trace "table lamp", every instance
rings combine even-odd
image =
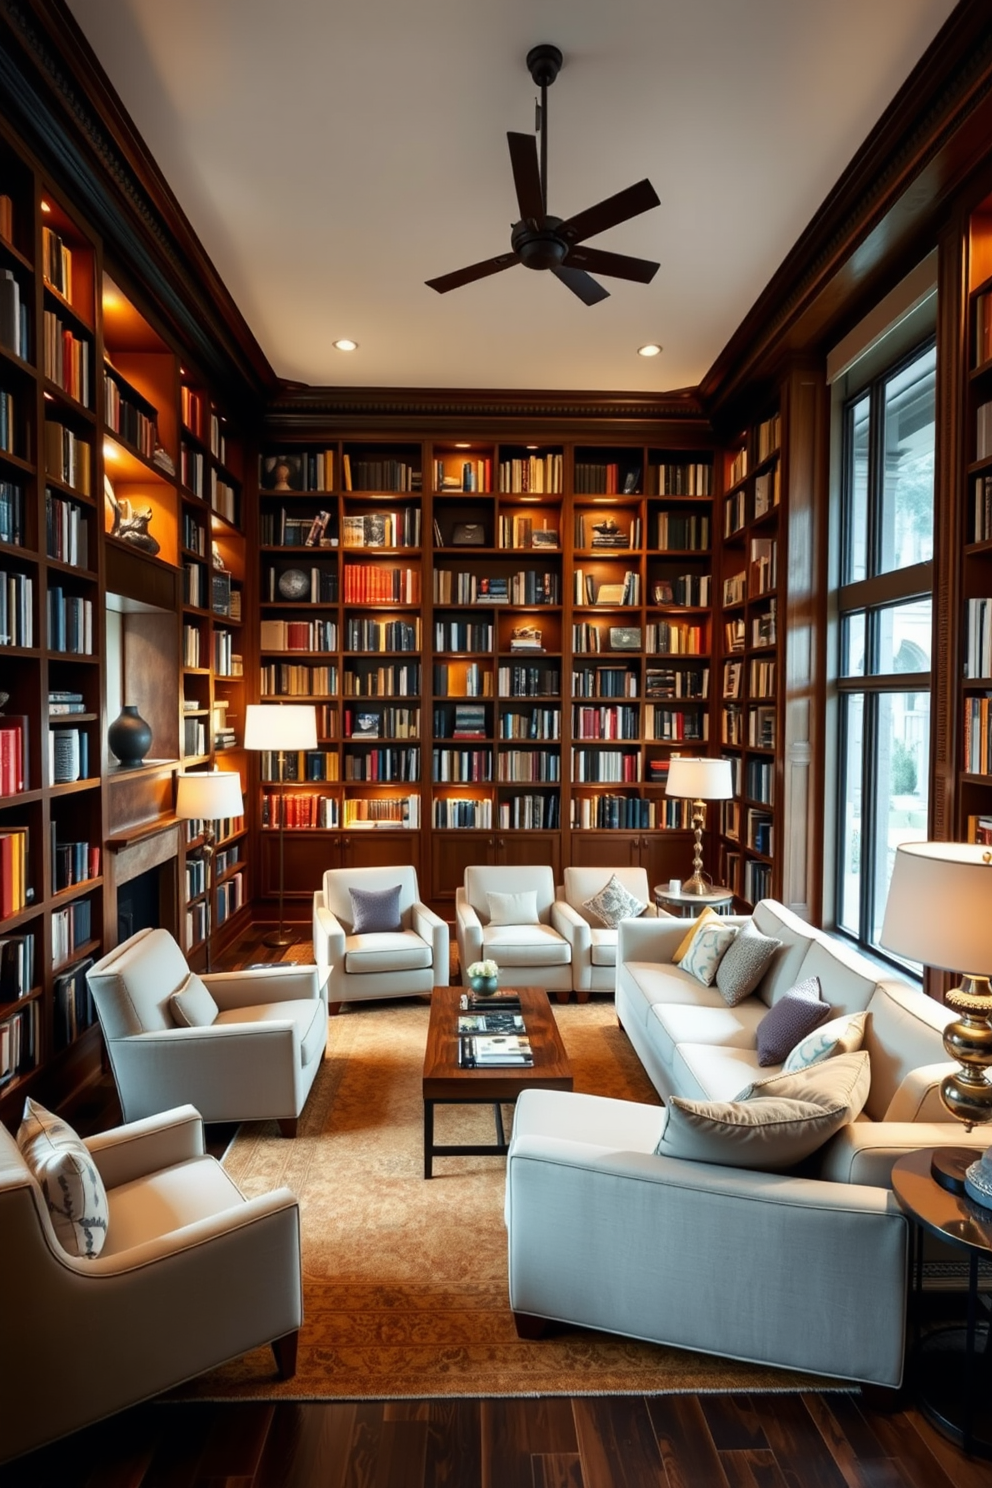
[[[233,771],[194,772],[177,776],[176,817],[186,820],[202,821],[202,856],[206,862],[205,930],[206,972],[211,970],[211,939],[213,891],[213,869],[216,840],[215,822],[222,819],[241,816],[244,810],[243,795],[240,775]]]
[[[987,973],[992,969],[992,852],[984,845],[949,842],[914,842],[897,846],[879,944],[904,958],[945,970],[963,972],[961,985],[946,992],[945,1003],[960,1015],[943,1032],[946,1053],[962,1067],[943,1079],[939,1093],[946,1109],[969,1130],[992,1119],[992,1086],[987,1075],[992,1062],[992,987]],[[979,1167],[970,1148],[937,1149],[931,1166],[934,1179],[951,1192],[964,1192],[966,1167],[969,1194],[992,1207],[992,1187],[983,1198],[971,1188],[972,1169]]]
[[[712,881],[702,870],[702,834],[705,823],[706,801],[728,799],[733,797],[733,781],[730,761],[724,758],[673,756],[670,760],[665,795],[693,800],[692,822],[694,834],[693,874],[682,886],[683,894],[708,894],[712,889]]]
[[[264,705],[247,705],[244,747],[249,750],[278,752],[279,785],[285,784],[285,752],[311,750],[317,747],[316,711],[313,705],[284,704]],[[296,943],[296,935],[286,931],[284,925],[284,854],[285,802],[281,792],[278,799],[279,835],[279,928],[265,937],[264,944],[269,947],[283,948]]]

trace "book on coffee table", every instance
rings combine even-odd
[[[508,1011],[489,1011],[484,1013],[461,1014],[458,1019],[458,1031],[460,1035],[470,1035],[523,1034],[525,1030],[523,1018],[520,1013]]]
[[[529,1039],[524,1035],[502,1035],[484,1036],[473,1038],[472,1045],[477,1066],[483,1067],[497,1065],[525,1065],[533,1063],[533,1055]]]

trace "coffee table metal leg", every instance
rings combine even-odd
[[[497,1141],[499,1147],[505,1150],[507,1146],[504,1129],[502,1113],[502,1105],[498,1102],[494,1104],[494,1112]]]
[[[432,1162],[434,1139],[434,1102],[425,1098],[424,1105],[424,1178],[429,1180],[432,1176]]]

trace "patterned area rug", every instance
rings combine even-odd
[[[185,1398],[329,1399],[786,1390],[837,1388],[836,1382],[568,1327],[537,1343],[518,1340],[508,1304],[506,1238],[502,1215],[505,1161],[496,1157],[437,1158],[433,1180],[423,1180],[421,1075],[429,1010],[426,1000],[356,1006],[331,1020],[328,1053],[294,1140],[282,1139],[274,1123],[243,1125],[225,1160],[226,1168],[249,1196],[287,1184],[301,1199],[304,1258],[305,1313],[297,1376],[282,1384],[274,1378],[271,1351],[264,1349],[202,1377],[175,1393]],[[608,1002],[554,1007],[580,1090],[651,1102],[658,1100]],[[439,1107],[435,1135],[439,1142],[492,1142],[493,1119],[491,1107]]]

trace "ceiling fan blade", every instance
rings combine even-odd
[[[536,139],[531,135],[509,132],[507,136],[519,209],[522,220],[532,220],[536,226],[542,225],[545,215],[544,195],[541,182]]]
[[[659,267],[658,263],[630,256],[578,245],[567,254],[566,266],[643,283],[650,283]]]
[[[619,224],[660,204],[660,200],[650,182],[645,179],[562,222],[557,231],[568,243],[578,243],[611,227]]]
[[[501,271],[512,266],[519,261],[517,255],[511,252],[481,262],[425,282],[427,286],[442,294]]]
[[[583,271],[562,265],[552,268],[551,272],[589,307],[609,297],[609,292]]]

